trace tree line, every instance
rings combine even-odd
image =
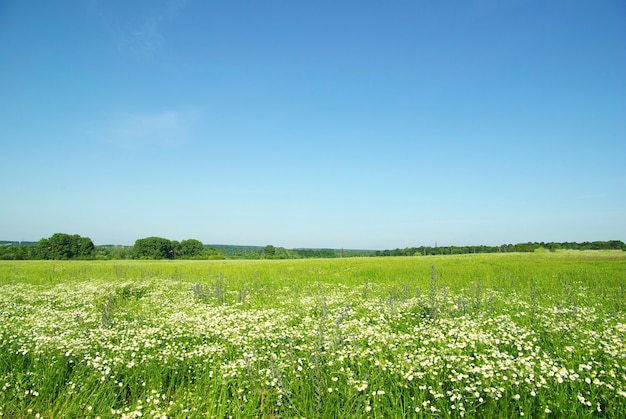
[[[136,240],[135,246],[95,246],[90,238],[74,234],[56,233],[48,238],[43,238],[35,244],[19,244],[7,243],[0,245],[0,259],[19,260],[34,260],[38,259],[51,260],[63,260],[122,259],[224,259],[223,255],[217,250],[204,246],[200,241],[193,239],[178,241],[157,237],[150,237]]]
[[[181,242],[153,236],[146,238],[136,240],[133,249],[134,257],[140,259],[224,259],[223,255],[215,249],[205,247],[199,240],[193,239],[182,240]]]
[[[413,256],[442,255],[480,253],[524,252],[534,252],[544,249],[548,251],[567,250],[619,250],[626,251],[626,244],[619,240],[611,240],[609,241],[600,241],[576,243],[577,242],[532,242],[513,244],[507,244],[499,246],[487,246],[483,245],[477,246],[432,246],[409,247],[402,249],[384,250],[374,252],[373,256]]]
[[[154,236],[136,240],[134,246],[95,246],[90,238],[61,233],[57,233],[48,238],[43,238],[38,242],[17,243],[13,242],[0,242],[0,259],[9,260],[24,260],[47,259],[55,260],[92,259],[266,259],[332,258],[362,256],[417,256],[483,253],[522,252],[569,250],[617,250],[626,251],[626,244],[619,240],[584,242],[532,242],[494,246],[427,246],[399,248],[388,250],[369,251],[322,249],[288,249],[271,245],[261,246],[234,246],[218,245],[210,247],[195,239],[178,241]]]
[[[258,258],[269,259],[292,259],[315,258],[335,258],[341,256],[338,252],[332,249],[288,249],[281,247],[276,247],[272,245],[266,245],[266,246],[258,250],[257,253]]]
[[[285,259],[350,257],[372,255],[373,251],[365,251],[352,250],[348,251],[328,249],[288,249],[271,245],[262,246],[240,246],[218,245],[212,247],[205,245],[198,240],[192,239],[179,241],[158,237],[149,237],[136,240],[133,246],[107,245],[95,246],[90,238],[61,233],[57,233],[49,238],[43,238],[38,242],[0,242],[0,259],[9,260],[26,260],[49,259],[53,260],[92,259],[210,259]]]

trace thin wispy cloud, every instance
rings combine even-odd
[[[146,21],[138,28],[133,29],[121,34],[119,41],[120,50],[121,49],[130,53],[134,56],[152,55],[153,54],[162,48],[164,38],[159,28],[160,19],[153,18]]]
[[[133,149],[147,147],[176,147],[186,143],[188,139],[191,117],[190,112],[168,111],[140,114],[128,114],[118,118],[114,121],[111,136],[114,143],[123,148]]]
[[[177,14],[186,4],[188,0],[168,0],[164,2],[160,1],[148,2],[150,8],[127,14],[123,16],[114,16],[106,12],[108,5],[105,3],[94,1],[91,6],[92,10],[98,10],[116,34],[119,49],[124,52],[136,58],[148,57],[153,55],[162,49],[166,39],[162,27],[165,22],[175,18]],[[133,5],[129,4],[129,8]]]

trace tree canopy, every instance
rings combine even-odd
[[[65,260],[78,258],[85,259],[92,258],[95,253],[95,247],[91,239],[87,237],[82,237],[76,234],[72,235],[61,233],[55,233],[49,238],[42,238],[37,245],[37,253],[40,258],[45,259]]]
[[[139,239],[135,241],[133,252],[135,257],[139,259],[173,259],[174,255],[172,243],[170,240],[164,238],[151,236],[151,237]]]
[[[205,252],[204,246],[200,241],[193,239],[187,239],[180,242],[178,249],[178,256],[185,259],[190,258],[195,258],[202,257]]]
[[[171,241],[165,238],[157,237],[150,237],[136,240],[133,250],[133,257],[139,259],[224,259],[223,255],[214,249],[207,248],[199,241],[195,239],[188,239],[180,242],[176,241]]]

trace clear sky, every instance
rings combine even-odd
[[[479,0],[475,1],[277,1],[79,0],[69,1],[3,0],[0,9],[0,240],[35,241],[58,232],[88,236],[97,244],[131,244],[140,237],[159,236],[175,240],[194,238],[208,244],[226,244],[378,249],[426,245],[494,245],[532,241],[626,240],[626,1],[576,1]]]

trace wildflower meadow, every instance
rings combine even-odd
[[[531,417],[624,417],[626,410],[626,252],[586,252],[566,251],[546,253],[265,261],[0,261],[0,416],[11,418],[272,418]]]

